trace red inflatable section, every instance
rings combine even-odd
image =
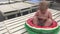
[[[38,26],[32,23],[32,18],[31,18],[27,20],[27,22],[30,26],[38,28],[53,28],[57,26],[57,22],[55,21],[54,20],[51,26]]]

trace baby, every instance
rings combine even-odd
[[[46,1],[42,1],[39,5],[39,8],[33,18],[33,24],[41,26],[50,26],[52,23],[52,16],[51,12],[48,11],[48,3]]]

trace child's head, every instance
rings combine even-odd
[[[39,10],[42,11],[46,11],[48,8],[48,3],[45,1],[41,1],[43,2],[40,2],[39,6]]]

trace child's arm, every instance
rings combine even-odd
[[[50,19],[52,19],[52,15],[50,11],[48,17]]]
[[[33,17],[33,23],[36,25],[38,25],[38,19],[37,15],[38,17],[38,13],[37,11]]]

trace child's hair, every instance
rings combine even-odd
[[[39,4],[39,9],[42,10],[46,10],[47,9],[49,4],[48,3],[47,1],[41,1]]]

